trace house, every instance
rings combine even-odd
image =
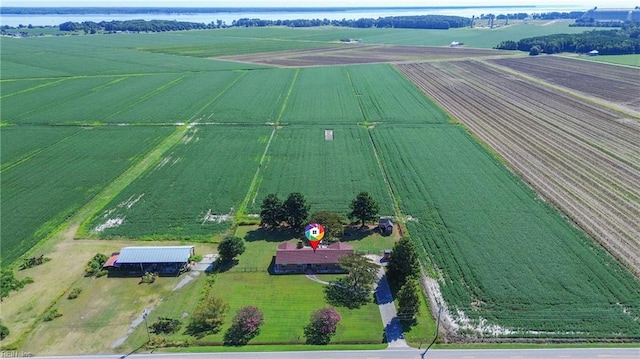
[[[393,232],[393,226],[394,226],[393,222],[391,218],[383,217],[379,218],[379,223],[378,227],[380,231],[381,234],[387,236],[387,235],[391,235]]]
[[[320,246],[314,252],[311,247],[307,247],[290,242],[286,242],[278,245],[275,256],[274,272],[277,274],[300,273],[312,272],[313,273],[344,273],[345,271],[337,265],[340,257],[353,253],[353,247],[340,241],[327,246]]]
[[[589,52],[588,51],[588,56],[597,56],[599,55],[599,51],[597,50],[593,50]]]
[[[148,273],[155,273],[166,276],[172,275],[177,276],[183,272],[188,270],[189,261],[190,257],[194,255],[194,246],[147,246],[145,247],[126,247],[117,252],[112,253],[111,257],[104,263],[103,268],[108,270],[110,276],[139,276]]]

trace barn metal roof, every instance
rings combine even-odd
[[[134,263],[186,263],[193,252],[194,246],[148,246],[146,247],[126,247],[121,250],[117,260],[117,264]]]

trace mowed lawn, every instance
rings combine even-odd
[[[271,237],[266,233],[257,230],[258,226],[241,226],[235,235],[248,238],[245,253],[239,257],[239,262],[229,271],[199,278],[196,283],[201,289],[206,281],[212,282],[211,292],[229,304],[231,309],[227,314],[226,321],[218,334],[206,336],[197,340],[183,334],[184,330],[167,337],[171,340],[189,340],[198,345],[222,345],[223,336],[237,310],[244,306],[251,305],[258,307],[263,311],[266,320],[259,335],[248,344],[305,344],[304,327],[308,323],[311,313],[317,309],[328,306],[324,296],[324,285],[311,281],[303,275],[272,275],[268,273],[277,245],[286,240],[296,240],[287,235]],[[381,343],[383,338],[383,328],[378,306],[372,302],[358,309],[336,308],[342,318],[331,344],[348,344],[355,343],[374,344]],[[150,324],[160,317],[170,317],[178,319],[188,313],[183,321],[183,330],[188,323],[188,315],[195,307],[194,297],[187,297],[176,292],[169,295],[157,309],[148,317]],[[377,234],[348,243],[355,246],[382,248],[391,247],[395,237],[387,237],[386,244]],[[146,330],[139,326],[124,347],[134,349],[146,342]],[[325,276],[324,280],[333,280],[336,276]]]

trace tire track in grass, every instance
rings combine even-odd
[[[118,114],[123,112],[139,104],[160,93],[176,85],[182,81],[188,76],[184,75],[171,81],[160,87],[155,89],[139,98],[137,101],[113,113],[104,119],[106,120],[111,118]]]
[[[75,132],[49,145],[35,150],[27,154],[23,157],[11,163],[6,164],[0,168],[0,174],[4,173],[4,172],[21,164],[31,159],[44,151],[57,145],[65,141],[66,141],[80,133],[83,130],[79,127]]]
[[[296,70],[277,118],[273,124],[273,129],[260,160],[257,168],[247,193],[236,213],[232,230],[234,230],[240,222],[247,214],[247,207],[252,198],[254,202],[261,182],[260,175],[260,171],[264,162],[273,139],[278,129],[287,106],[295,84],[299,75],[300,69],[296,69]]]
[[[237,83],[240,79],[246,75],[247,71],[243,71],[240,76],[239,76],[235,79],[225,88],[217,95],[211,100],[204,105],[197,111],[193,114],[193,116],[189,119],[189,123],[190,122],[203,111],[212,104],[219,98],[224,94]]]
[[[56,81],[49,82],[35,86],[22,90],[12,93],[0,96],[0,99],[2,99],[13,96],[18,95],[32,91],[46,87],[66,81],[70,79],[80,78],[78,77],[80,76],[76,77],[69,77],[60,79]]]
[[[373,123],[369,123],[367,119],[362,101],[362,95],[357,92],[347,66],[345,67],[345,71],[355,97],[356,97],[361,114],[364,121],[362,125],[365,127],[371,144],[374,155],[387,189],[387,192],[391,201],[391,206],[397,218],[399,219],[403,218],[402,213],[400,210],[398,202],[389,181],[387,173],[379,157],[376,145],[371,134],[371,130],[373,127]],[[406,233],[406,228],[401,229]]]

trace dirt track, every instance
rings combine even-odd
[[[640,276],[640,170],[640,122],[636,119],[626,119],[625,115],[594,103],[509,74],[477,61],[459,61],[444,63],[403,64],[398,66],[403,73],[508,161],[517,173],[548,200],[556,205],[578,225],[595,238],[634,272]]]

